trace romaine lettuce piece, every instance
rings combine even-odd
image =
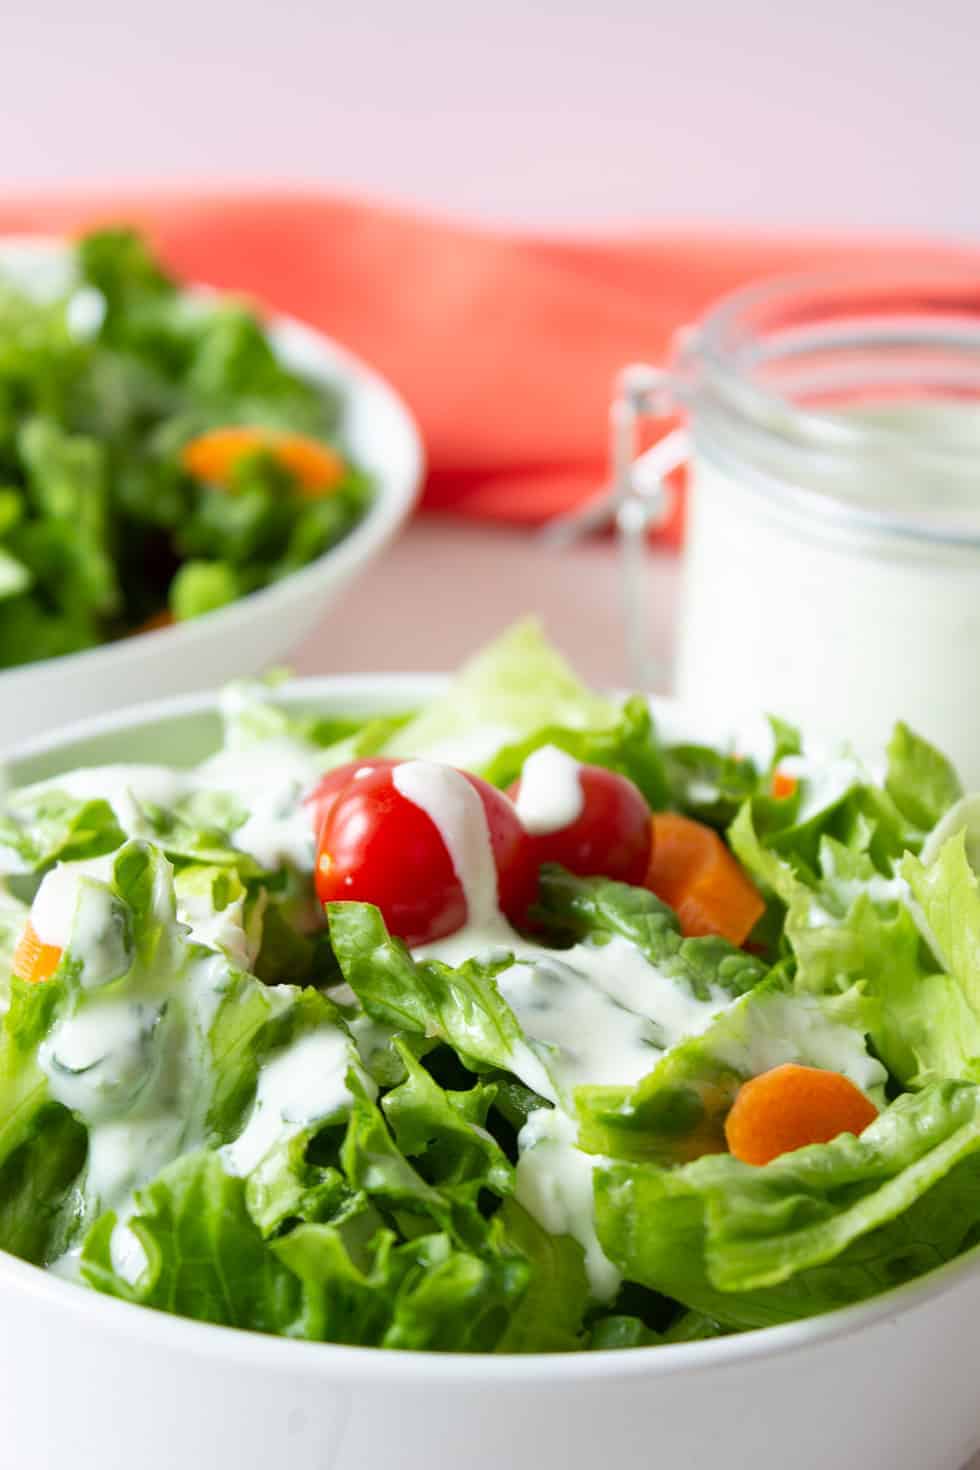
[[[264,1239],[245,1206],[245,1181],[226,1172],[217,1154],[201,1151],[177,1159],[136,1196],[135,1213],[126,1225],[126,1264],[115,1213],[104,1214],[90,1230],[83,1246],[81,1269],[84,1279],[99,1291],[195,1319],[260,1331],[297,1335],[303,1312],[301,1284]]]
[[[8,873],[36,872],[59,861],[76,861],[108,854],[123,844],[125,837],[112,807],[106,800],[79,799],[57,790],[56,784],[47,784],[14,792],[6,796],[0,816],[0,859]]]
[[[500,750],[490,762],[480,767],[480,774],[492,784],[505,789],[518,779],[528,755],[545,745],[557,746],[582,763],[601,766],[626,776],[641,790],[652,808],[659,809],[666,804],[668,792],[663,752],[657,735],[648,701],[639,695],[624,701],[621,711],[613,724],[584,730],[558,725],[537,728],[523,740]]]
[[[711,1155],[674,1170],[643,1163],[599,1163],[596,1174],[597,1228],[604,1251],[628,1277],[734,1328],[760,1327],[809,1316],[864,1299],[913,1278],[953,1257],[977,1240],[980,1215],[980,1090],[971,1084],[946,1081],[898,1098],[859,1138],[844,1133],[830,1143],[799,1149],[757,1169],[726,1155]]]
[[[529,1072],[544,1072],[511,1009],[497,989],[494,977],[513,962],[508,953],[486,962],[475,959],[455,969],[436,960],[415,961],[402,941],[389,935],[380,913],[373,905],[343,902],[327,905],[332,947],[346,980],[372,1019],[397,1029],[445,1040],[473,1072],[522,1070],[514,1064],[519,1056]]]
[[[556,866],[546,865],[541,872],[537,917],[555,937],[603,943],[617,936],[626,940],[667,977],[681,984],[697,1000],[708,1000],[719,994],[734,997],[745,993],[764,980],[769,968],[761,961],[719,937],[683,939],[675,914],[648,890],[603,878],[580,878]]]
[[[885,781],[885,790],[906,819],[924,832],[934,827],[963,795],[962,786],[954,767],[942,753],[900,721],[896,726],[888,747],[888,765]]]
[[[511,1198],[503,1203],[499,1217],[503,1230],[503,1248],[515,1252],[529,1263],[532,1269],[524,1297],[513,1311],[505,1332],[496,1346],[497,1352],[568,1352],[583,1347],[583,1321],[589,1302],[589,1289],[582,1246],[569,1235],[551,1235]]]
[[[8,1003],[14,954],[28,916],[28,908],[8,888],[0,877],[0,1012],[6,1009]]]
[[[427,1234],[401,1244],[383,1231],[366,1249],[350,1250],[337,1227],[302,1225],[273,1246],[276,1253],[303,1281],[306,1310],[302,1324],[302,1336],[400,1349],[451,1352],[487,1352],[498,1350],[510,1319],[527,1291],[531,1268],[519,1255],[502,1253],[481,1256],[454,1248],[447,1234]]]
[[[941,948],[925,939],[922,913],[914,908],[907,878],[928,871],[914,856],[906,856],[899,877],[885,878],[861,847],[849,848],[825,835],[818,850],[818,875],[802,879],[786,859],[763,847],[755,834],[749,809],[743,809],[732,829],[732,843],[741,860],[785,903],[785,937],[796,963],[795,985],[803,993],[834,995],[859,984],[874,1008],[868,1014],[868,1031],[875,1049],[894,1076],[906,1086],[946,1077],[970,1079],[977,1075],[975,1063],[980,1053],[980,1023],[959,977],[945,971]],[[936,892],[943,891],[956,866],[962,894],[968,892],[970,872],[964,858],[958,865],[951,850]]]
[[[45,1104],[32,1113],[30,1132],[0,1163],[0,1248],[42,1267],[62,1254],[74,1231],[79,1200],[78,1183],[86,1160],[87,1132],[68,1110],[56,1104]]]
[[[865,1035],[873,1010],[856,991],[843,996],[826,997],[793,993],[783,973],[774,972],[770,978],[717,1014],[703,1032],[670,1049],[635,1087],[582,1087],[575,1092],[581,1126],[578,1143],[584,1150],[609,1157],[663,1164],[682,1163],[725,1150],[724,1122],[740,1086],[747,1080],[784,1063],[794,1062],[843,1073],[879,1105],[884,1104],[885,1069],[868,1052]]]
[[[543,732],[562,726],[574,730],[608,730],[620,716],[615,704],[587,690],[546,640],[535,622],[529,620],[515,625],[463,667],[445,694],[415,717],[384,746],[384,754],[429,758],[481,772],[501,750],[542,731],[541,744],[548,742]]]
[[[562,1351],[578,1345],[586,1299],[580,1253],[573,1243],[549,1238],[512,1204],[474,1236],[472,1249],[460,1244],[456,1230],[436,1228],[446,1202],[402,1157],[370,1099],[359,1097],[343,1147],[345,1179],[335,1170],[333,1212],[321,1191],[312,1223],[293,1216],[285,1233],[275,1233],[254,1218],[252,1183],[228,1174],[219,1154],[201,1150],[177,1160],[136,1197],[135,1212],[123,1226],[112,1213],[101,1218],[89,1232],[82,1254],[83,1277],[100,1291],[198,1319],[300,1337],[377,1346],[456,1351]],[[386,1228],[374,1198],[403,1222],[416,1220],[407,1240]]]

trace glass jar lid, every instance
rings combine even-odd
[[[745,487],[772,498],[774,509],[836,530],[960,547],[980,547],[980,268],[927,266],[922,269],[870,269],[777,279],[730,294],[679,339],[672,373],[676,392],[690,414],[695,447]]]

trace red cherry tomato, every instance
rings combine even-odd
[[[325,774],[319,783],[302,801],[310,810],[314,832],[318,838],[326,819],[338,796],[353,779],[364,779],[364,774],[380,769],[391,769],[400,762],[391,758],[371,757],[341,765]]]
[[[581,812],[573,822],[552,832],[530,835],[529,839],[536,864],[556,863],[581,876],[601,876],[636,885],[642,884],[650,861],[652,838],[651,810],[641,792],[628,778],[601,767],[583,764],[579,768],[578,777],[583,799]],[[521,784],[519,780],[510,788],[510,795],[517,801]]]
[[[458,931],[468,919],[466,895],[440,830],[425,811],[397,789],[392,764],[351,780],[332,799],[320,833],[315,874],[316,890],[321,901],[354,900],[375,904],[381,911],[389,930],[410,945],[424,944]],[[481,800],[497,875],[498,901],[504,914],[520,923],[534,895],[536,876],[525,835],[510,799],[474,776],[446,768],[447,774],[466,779]]]

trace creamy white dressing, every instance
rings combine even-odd
[[[175,805],[189,790],[188,773],[167,767],[147,764],[118,764],[83,768],[57,776],[29,790],[34,791],[45,789],[62,792],[83,801],[104,799],[111,806],[122,830],[129,836],[140,837],[151,835],[142,808],[146,804],[167,807]]]
[[[524,763],[521,774],[516,807],[519,818],[526,831],[532,835],[545,835],[572,825],[581,815],[585,804],[580,775],[580,764],[572,756],[553,745],[546,745],[531,754]]]
[[[231,835],[235,846],[272,871],[287,863],[303,872],[312,872],[315,843],[309,813],[301,798],[320,780],[323,752],[283,735],[244,749],[223,750],[194,768],[182,770],[152,765],[111,765],[81,768],[41,783],[21,795],[49,790],[63,792],[80,800],[103,799],[110,804],[124,833],[130,837],[155,839],[142,807],[146,805],[173,808],[186,798],[205,792],[227,792],[248,812],[245,822]],[[17,863],[3,863],[12,871],[18,871]]]
[[[711,1002],[699,1002],[658,970],[626,940],[616,937],[605,945],[584,944],[563,952],[540,950],[534,958],[526,957],[497,976],[497,985],[528,1036],[538,1043],[553,1085],[543,1094],[573,1111],[572,1093],[578,1085],[632,1085],[648,1073],[667,1049],[685,1036],[704,1030],[718,1010],[730,1002],[722,992]]]
[[[125,998],[104,1003],[92,1002],[55,1024],[39,1048],[39,1063],[49,1078],[51,1092],[57,1101],[95,1122],[129,1108],[150,1078],[152,1069],[151,1050],[155,1028],[160,1024],[165,1009],[163,1003]]]
[[[131,1286],[136,1284],[148,1264],[148,1258],[141,1242],[134,1232],[125,1221],[119,1221],[113,1230],[110,1240],[110,1259],[114,1271]]]
[[[733,1005],[727,1037],[720,1028],[713,1038],[713,1051],[719,1060],[743,1076],[754,1076],[805,1056],[808,1064],[844,1074],[866,1093],[873,1094],[885,1085],[887,1074],[882,1064],[868,1053],[862,1034],[849,1024],[834,1021],[819,996],[770,994],[763,1005],[752,1006],[752,1026],[741,1025],[740,1004]]]
[[[51,1095],[73,1111],[89,1128],[89,1143],[85,1193],[93,1211],[123,1206],[132,1192],[180,1154],[187,1139],[188,1122],[173,1091],[174,1053],[181,1041],[179,1017],[165,999],[94,1000],[57,1021],[39,1050],[39,1062],[48,1079]]]
[[[93,877],[92,864],[79,863],[54,870],[38,892],[63,942],[80,983],[67,1010],[59,1014],[39,1048],[38,1059],[53,1098],[72,1110],[88,1128],[89,1140],[84,1192],[89,1217],[110,1207],[126,1213],[134,1190],[147,1182],[184,1150],[202,1141],[202,1120],[195,1115],[194,1101],[208,1063],[206,1047],[190,1022],[188,1000],[194,995],[197,966],[185,942],[186,931],[175,919],[169,865],[162,864],[154,879],[151,922],[160,925],[160,937],[152,957],[144,956],[135,970],[126,910],[108,884]],[[122,990],[112,982],[126,977]],[[113,863],[102,859],[102,872]]]
[[[396,790],[426,813],[441,835],[464,893],[467,907],[467,927],[485,934],[500,930],[502,937],[511,931],[499,912],[496,871],[485,812],[479,796],[469,781],[459,771],[427,761],[407,761],[393,768],[392,779]]]
[[[71,863],[59,863],[45,875],[33,900],[30,911],[30,921],[41,942],[46,945],[67,948],[79,899],[82,880],[86,878],[104,884],[111,882],[115,860],[114,853],[103,857]]]
[[[256,1095],[250,1116],[240,1136],[221,1150],[222,1161],[231,1173],[245,1175],[251,1172],[277,1143],[307,1128],[341,1114],[348,1108],[352,1099],[346,1079],[353,1060],[348,1039],[338,1027],[328,1026],[304,1034],[264,1064],[260,1071]]]
[[[497,985],[530,1040],[512,1048],[511,1067],[517,1077],[556,1107],[533,1114],[518,1140],[521,1151],[534,1145],[534,1162],[519,1161],[522,1201],[547,1230],[555,1219],[583,1245],[593,1294],[606,1301],[615,1291],[619,1276],[601,1251],[595,1232],[591,1174],[601,1159],[576,1149],[577,1125],[573,1095],[577,1085],[632,1084],[648,1073],[670,1045],[705,1028],[730,998],[721,990],[702,1003],[651,964],[636,948],[617,935],[604,945],[580,944],[559,952],[522,939],[499,913],[493,855],[482,804],[470,784],[456,772],[427,762],[409,762],[395,769],[397,788],[428,814],[442,836],[467,898],[469,920],[461,931],[413,951],[418,958],[432,957],[456,966],[473,957],[487,959],[498,953],[512,953],[515,962],[497,976]],[[550,761],[543,768],[562,784],[568,773]],[[537,798],[543,806],[556,806],[542,791]]]
[[[583,1245],[592,1292],[603,1302],[614,1296],[621,1278],[598,1244],[594,1219],[593,1170],[603,1160],[578,1149],[574,1092],[579,1085],[635,1085],[676,1043],[704,1031],[732,1001],[721,989],[699,1000],[620,936],[558,952],[522,938],[499,911],[495,863],[483,804],[470,782],[457,771],[431,761],[408,760],[393,771],[394,787],[428,815],[444,842],[466,897],[467,924],[455,934],[414,952],[456,965],[472,958],[514,957],[495,981],[529,1040],[513,1046],[510,1061],[514,1075],[555,1106],[534,1111],[519,1134],[516,1197],[551,1233],[569,1233]],[[184,1151],[205,1142],[196,1099],[206,1093],[207,1037],[231,982],[226,958],[245,971],[253,965],[261,934],[261,906],[247,927],[241,898],[217,911],[207,891],[188,888],[162,918],[180,945],[186,970],[174,992],[177,962],[165,943],[159,977],[123,998],[99,993],[130,966],[129,940],[110,887],[114,855],[86,863],[60,864],[44,878],[30,914],[41,941],[69,949],[82,965],[83,1003],[55,1022],[39,1053],[53,1096],[81,1116],[91,1133],[85,1195],[93,1206],[120,1211],[111,1246],[113,1263],[126,1279],[135,1280],[146,1263],[142,1247],[126,1224],[134,1192]],[[284,735],[249,746],[227,749],[190,771],[150,766],[112,766],[80,771],[45,784],[78,797],[108,799],[127,834],[147,836],[142,802],[168,807],[199,792],[227,792],[249,815],[233,836],[234,845],[271,870],[285,863],[310,873],[314,856],[313,828],[302,798],[320,778],[320,753]],[[392,1033],[361,1014],[352,1022],[353,1043],[342,1029],[327,1025],[297,1037],[260,1067],[254,1104],[239,1136],[220,1151],[227,1169],[248,1175],[281,1140],[345,1113],[350,1108],[349,1068],[387,1044]],[[747,1075],[801,1056],[848,1075],[868,1093],[880,1088],[886,1075],[850,1026],[832,1025],[816,999],[776,997],[755,1012],[750,1035],[735,1022],[717,1047],[720,1059]],[[528,831],[543,834],[575,822],[584,804],[578,763],[556,747],[544,747],[525,762],[518,813]],[[861,777],[860,764],[848,757],[818,768],[788,759],[782,767],[811,781],[806,810],[823,808]],[[902,881],[881,878],[852,886],[877,898],[908,897]],[[266,989],[272,1014],[289,1006],[294,993],[286,986]],[[186,955],[187,936],[210,951]],[[353,1004],[354,993],[338,987],[337,1002]],[[500,732],[477,732],[496,750]],[[66,1259],[59,1268],[70,1274],[78,1264]],[[446,749],[449,759],[478,759]],[[850,886],[835,879],[845,900]]]
[[[223,750],[199,766],[192,774],[194,789],[227,791],[239,797],[250,815],[234,834],[235,846],[272,871],[287,863],[304,872],[313,870],[315,839],[309,811],[303,804],[303,796],[315,786],[321,775],[322,755],[314,749],[284,735],[244,750]]]
[[[785,756],[780,763],[780,771],[804,783],[803,797],[797,819],[800,826],[840,801],[854,785],[867,782],[871,779],[867,766],[852,753],[840,752],[819,761],[812,756]]]
[[[519,1203],[549,1232],[556,1235],[569,1234],[582,1245],[591,1291],[598,1301],[607,1302],[615,1296],[622,1279],[621,1274],[603,1252],[596,1233],[593,1184],[593,1171],[598,1160],[576,1148],[577,1122],[561,1109],[538,1109],[531,1113],[518,1138],[519,1157],[516,1169],[515,1195]]]
[[[191,939],[197,943],[225,954],[237,968],[250,971],[261,946],[263,916],[268,902],[268,895],[264,888],[259,891],[247,923],[245,915],[246,894],[241,895],[222,908],[216,909],[207,891],[180,885],[177,890],[177,914],[180,921],[187,926]]]
[[[696,454],[688,499],[683,608],[680,619],[674,688],[696,727],[709,728],[721,708],[734,726],[758,708],[777,710],[812,734],[832,739],[845,729],[861,753],[882,750],[898,717],[948,753],[969,785],[980,786],[976,712],[980,705],[980,662],[976,657],[980,620],[976,591],[978,557],[967,539],[957,550],[876,529],[836,526],[834,516],[792,512],[788,477],[786,495],[754,494],[752,474],[742,475],[710,450],[713,435],[695,433]],[[824,501],[831,510],[838,492],[850,499],[846,461],[863,493],[890,498],[890,507],[911,517],[910,485],[896,456],[895,473],[883,474],[877,456],[838,446],[824,460],[833,464],[834,490]],[[956,527],[950,499],[966,498],[965,477],[953,474],[948,485],[929,485],[928,495],[948,531]],[[930,403],[928,413],[964,413],[964,405]],[[968,514],[975,527],[977,499],[971,483]],[[793,442],[775,432],[772,444]],[[791,475],[786,463],[776,473]]]

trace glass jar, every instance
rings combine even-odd
[[[780,712],[818,738],[849,740],[859,751],[880,755],[895,719],[904,719],[953,756],[965,780],[980,787],[980,273],[886,271],[773,281],[733,294],[685,333],[670,372],[646,386],[645,411],[662,411],[665,392],[686,411],[690,473],[683,597],[674,686],[682,701],[715,725],[764,711]]]

